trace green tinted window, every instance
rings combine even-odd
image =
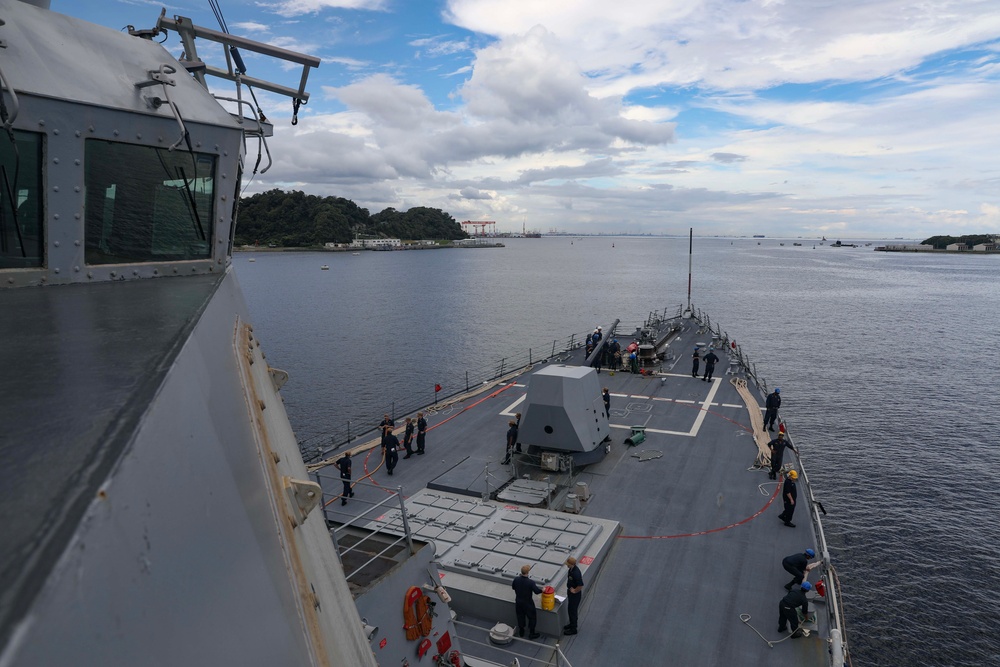
[[[41,182],[42,134],[14,131],[14,141],[5,133],[0,134],[0,269],[42,266],[44,257],[43,211]]]
[[[85,149],[86,207],[86,263],[95,264],[201,259],[211,257],[215,157],[210,155],[93,140],[87,140]]]

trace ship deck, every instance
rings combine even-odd
[[[500,539],[494,520],[465,520],[469,542],[442,529],[438,512],[427,515],[426,508],[444,500],[461,502],[457,514],[474,518],[496,509],[537,527],[555,516],[578,522],[598,524],[605,539],[580,541],[517,553],[508,548],[482,556],[493,564],[482,594],[513,597],[508,582],[522,562],[542,565],[532,570],[538,585],[551,584],[564,596],[566,568],[558,564],[561,549],[579,559],[585,584],[578,635],[560,636],[561,623],[540,613],[539,629],[544,635],[537,643],[515,641],[504,649],[520,655],[521,665],[544,664],[557,644],[571,665],[617,664],[742,665],[829,665],[827,621],[821,612],[810,636],[769,644],[790,635],[777,633],[778,605],[790,576],[781,568],[782,557],[811,548],[822,554],[805,500],[809,496],[801,478],[794,529],[787,527],[776,517],[783,510],[776,483],[754,463],[757,454],[748,407],[733,384],[726,352],[722,351],[713,381],[692,378],[689,356],[696,343],[711,344],[712,335],[693,320],[677,320],[681,327],[669,341],[667,358],[650,367],[651,375],[601,370],[598,383],[611,391],[611,450],[602,461],[574,470],[572,474],[540,471],[523,455],[513,466],[503,464],[507,424],[524,399],[532,373],[553,363],[584,365],[584,350],[570,351],[507,379],[429,410],[426,454],[401,461],[389,477],[376,441],[354,446],[355,497],[345,507],[338,501],[326,505],[327,519],[334,524],[350,520],[368,503],[381,501],[389,492],[401,487],[418,540],[430,522],[445,586],[464,589],[457,608],[464,653],[508,665],[512,658],[487,642],[487,630],[497,622],[516,625],[512,611],[465,597],[469,556],[491,538]],[[526,476],[556,490],[530,509],[509,500],[482,500]],[[590,494],[577,515],[563,511],[569,493],[576,493],[584,481]],[[341,487],[330,468],[318,476],[330,498],[336,499]],[[634,448],[624,443],[633,425],[646,426],[646,440]],[[396,520],[391,513],[378,517],[383,524]],[[632,339],[618,334],[623,349]],[[784,462],[800,463],[790,451]],[[825,605],[813,599],[811,609]]]

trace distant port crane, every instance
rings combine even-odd
[[[491,227],[491,231],[489,235],[494,235],[496,222],[494,221],[464,221],[459,223],[464,226],[471,226],[474,231],[473,236],[487,236],[486,229],[487,227]]]

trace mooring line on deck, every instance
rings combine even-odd
[[[506,385],[471,404],[462,408],[459,412],[431,426],[426,430],[430,431],[440,426],[457,417],[463,413],[475,407],[489,399],[497,396],[508,389],[517,386],[513,382]]]
[[[765,505],[754,514],[738,522],[724,526],[708,530],[690,533],[669,535],[644,536],[640,535],[619,535],[616,539],[648,539],[652,540],[682,538],[711,534],[740,526],[756,518],[765,512],[779,495],[779,488],[781,487],[776,485],[775,491],[770,497]]]

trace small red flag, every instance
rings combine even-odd
[[[435,393],[440,392],[442,388],[440,384],[435,384]]]

